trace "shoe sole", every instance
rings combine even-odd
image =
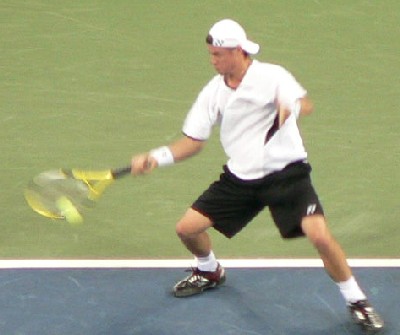
[[[368,325],[364,324],[363,320],[361,320],[356,316],[352,313],[351,312],[351,316],[354,323],[360,327],[365,334],[379,334],[377,333],[383,334],[384,332],[384,326],[383,326],[380,328],[373,328],[373,326]]]
[[[225,283],[226,279],[225,275],[224,277],[221,278],[219,282],[212,286],[210,286],[199,288],[195,288],[180,290],[174,290],[174,292],[173,293],[176,298],[183,298],[199,294],[209,289],[218,288],[216,287],[220,286]]]

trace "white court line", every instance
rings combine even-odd
[[[58,260],[52,259],[50,260],[0,260],[0,269],[48,269],[71,268],[158,268],[187,268],[194,265],[193,259],[160,260],[155,259],[106,260],[68,260],[70,259]],[[321,259],[219,259],[220,263],[225,267],[230,268],[318,268],[323,266]],[[400,267],[400,259],[349,259],[348,261],[351,267]]]

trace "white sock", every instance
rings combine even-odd
[[[366,299],[366,297],[353,276],[352,276],[347,281],[339,282],[337,284],[346,302],[351,303],[357,302],[357,301]]]
[[[212,272],[216,270],[218,266],[218,263],[214,254],[212,250],[209,255],[205,257],[195,257],[195,258],[197,261],[197,265],[200,271],[210,271]]]

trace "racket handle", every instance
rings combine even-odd
[[[131,173],[131,166],[125,166],[127,167],[117,168],[112,170],[111,172],[114,179],[117,179],[122,177]]]

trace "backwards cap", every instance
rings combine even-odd
[[[246,52],[250,54],[257,54],[260,48],[258,44],[251,41],[247,39],[247,36],[245,31],[240,24],[230,19],[224,19],[219,21],[212,26],[209,32],[209,36],[207,42],[212,45],[217,47],[230,48],[234,48],[239,46]]]

